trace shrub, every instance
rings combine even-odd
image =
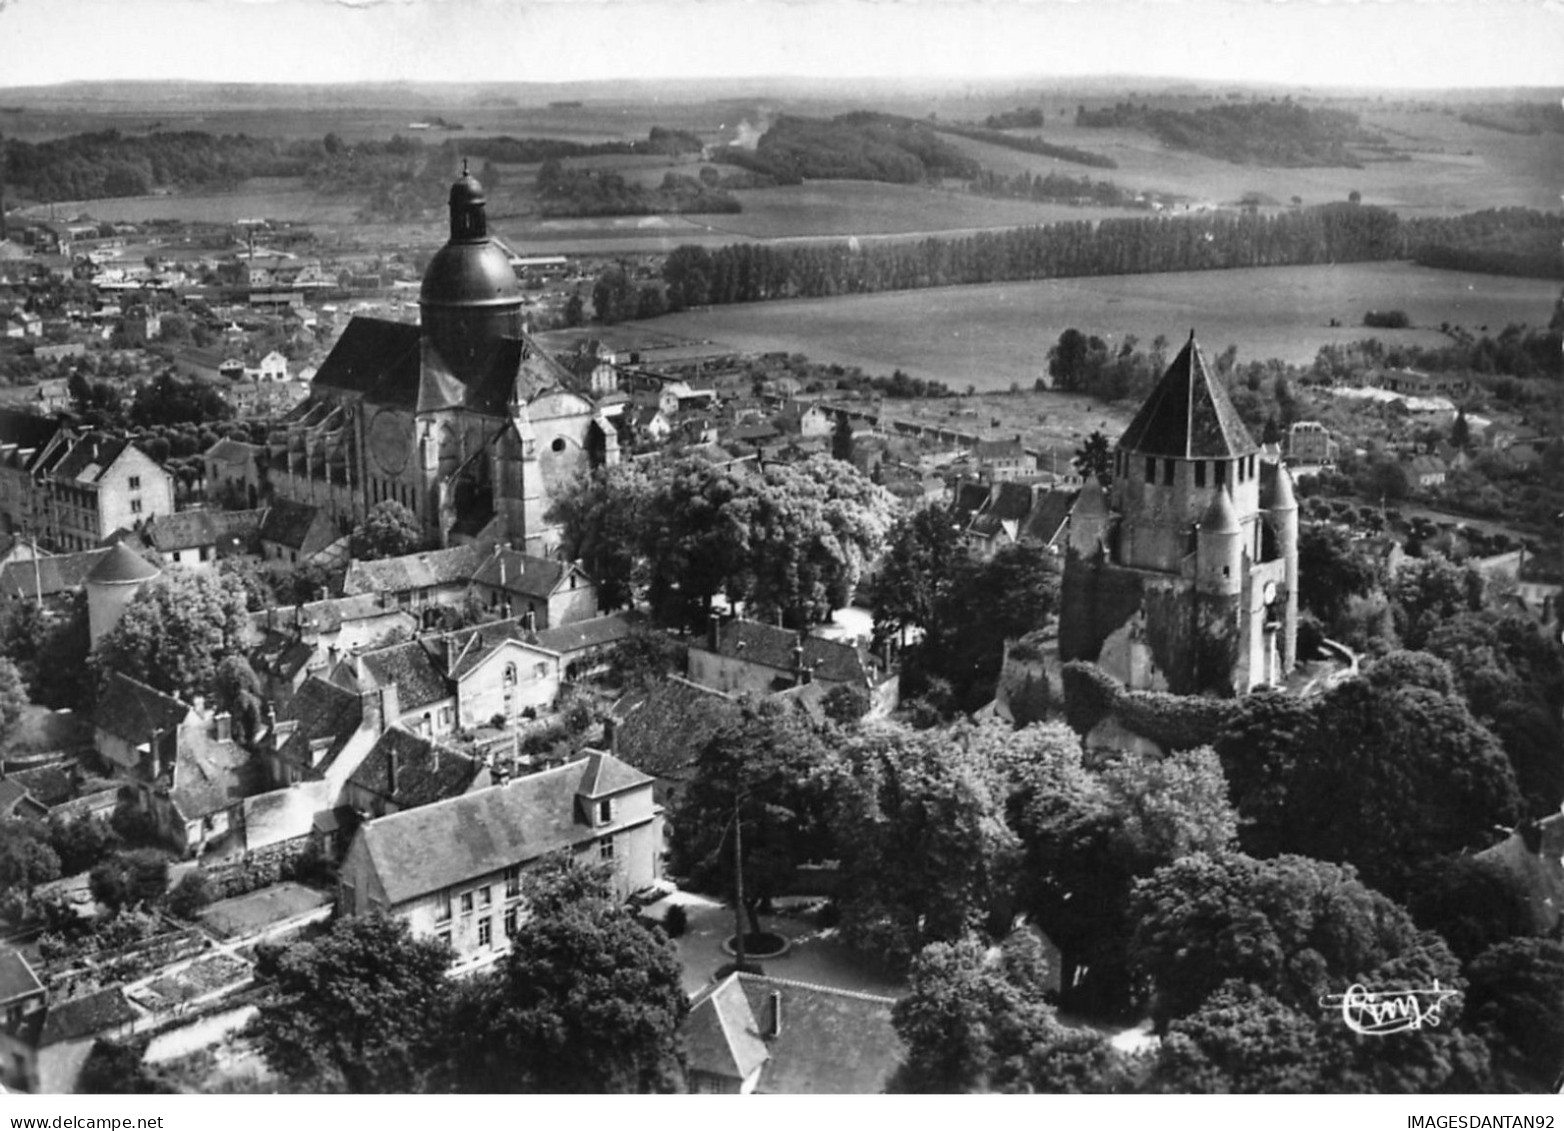
[[[681,938],[688,930],[688,914],[686,909],[683,905],[675,904],[670,907],[664,920],[663,926],[670,938]]]
[[[1406,328],[1410,327],[1410,321],[1406,313],[1400,310],[1378,311],[1371,310],[1365,313],[1363,323],[1365,327],[1378,328]]]
[[[191,920],[212,901],[211,883],[204,872],[197,868],[186,873],[168,894],[165,900],[165,905],[169,912],[180,919]]]

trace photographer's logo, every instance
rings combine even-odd
[[[1431,989],[1402,989],[1374,991],[1354,982],[1345,993],[1324,995],[1318,1000],[1321,1006],[1339,1009],[1344,1023],[1355,1033],[1378,1036],[1439,1026],[1443,1003],[1457,995],[1458,991],[1442,988],[1436,978]]]

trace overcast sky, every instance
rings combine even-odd
[[[409,80],[456,81],[756,76],[1070,76],[1108,73],[1328,85],[1417,87],[1564,85],[1564,0],[669,0],[0,0],[0,86],[111,78],[310,82]]]

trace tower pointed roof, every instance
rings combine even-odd
[[[1236,458],[1258,451],[1258,447],[1239,416],[1222,384],[1211,376],[1192,332],[1187,343],[1170,365],[1121,438],[1119,448],[1136,454],[1180,458]]]
[[[146,581],[159,575],[158,569],[132,551],[122,541],[115,543],[114,547],[100,560],[86,578],[89,583],[109,584]]]

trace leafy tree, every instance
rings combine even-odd
[[[1094,430],[1076,451],[1072,461],[1075,467],[1083,476],[1094,476],[1105,486],[1111,483],[1113,467],[1113,452],[1108,438],[1099,430]]]
[[[1073,733],[1057,725],[1033,726],[1018,732],[997,724],[917,731],[891,723],[875,723],[853,732],[842,746],[830,793],[833,803],[831,824],[843,866],[838,898],[844,935],[854,947],[897,969],[931,941],[954,941],[973,931],[1007,925],[1015,913],[1022,878],[1022,843],[1007,817],[1024,785],[1079,770],[1079,743]]]
[[[887,638],[917,627],[939,637],[939,617],[960,568],[969,555],[946,507],[934,503],[898,519],[889,532],[886,549],[869,592],[877,635]]]
[[[1409,916],[1384,896],[1364,886],[1351,869],[1292,855],[1263,861],[1239,854],[1199,855],[1184,857],[1136,883],[1130,904],[1134,928],[1129,947],[1134,963],[1153,983],[1152,1013],[1160,1028],[1199,1009],[1203,1001],[1231,979],[1247,982],[1290,1008],[1309,1009],[1325,994],[1339,992],[1366,972],[1416,948],[1420,937]]]
[[[682,1069],[679,1028],[688,1010],[675,951],[661,931],[646,925],[612,896],[603,873],[584,868],[573,860],[561,859],[527,870],[523,884],[533,912],[520,926],[499,976],[477,988],[457,1014],[466,1047],[454,1073],[465,1090],[573,1093],[634,1093],[676,1090]]]
[[[15,726],[28,702],[27,691],[17,667],[10,659],[0,655],[0,737],[8,735]]]
[[[186,698],[212,689],[221,660],[241,652],[246,625],[244,589],[224,575],[202,571],[168,572],[142,587],[115,628],[103,638],[94,662],[100,674],[115,670],[172,695]]]
[[[107,822],[89,815],[82,815],[73,820],[67,821],[57,816],[51,817],[48,828],[49,841],[59,859],[61,875],[76,875],[94,867],[119,846],[121,838]]]
[[[1488,844],[1493,825],[1512,825],[1520,806],[1512,772],[1495,738],[1472,717],[1461,697],[1413,685],[1381,685],[1368,677],[1346,681],[1317,698],[1291,704],[1275,694],[1243,699],[1215,745],[1244,825],[1240,842],[1256,855],[1295,853],[1356,865],[1367,882],[1395,895],[1403,890],[1415,868],[1432,857]]]
[[[197,914],[212,902],[213,896],[211,883],[206,873],[199,868],[194,868],[186,873],[167,895],[166,904],[168,911],[176,917],[187,920],[193,920]]]
[[[412,937],[404,921],[379,916],[340,918],[325,937],[279,950],[261,949],[257,971],[273,983],[273,995],[261,1004],[252,1031],[270,1067],[294,1082],[323,1090],[357,1093],[422,1091],[447,1058],[452,1035],[446,1019],[450,1005],[446,971],[451,957],[446,945]]]
[[[1380,580],[1378,565],[1363,552],[1353,547],[1346,530],[1333,524],[1308,523],[1302,526],[1299,533],[1299,601],[1302,608],[1314,613],[1325,624],[1330,625],[1340,617],[1350,597],[1368,595],[1378,587]]]
[[[638,565],[643,556],[647,520],[644,514],[652,502],[653,482],[639,463],[623,463],[599,469],[565,483],[557,492],[549,513],[550,520],[561,524],[564,552],[569,559],[580,560],[597,584],[600,604],[610,610],[632,605],[635,586],[642,577]]]
[[[585,306],[583,298],[579,292],[572,292],[565,305],[564,310],[565,326],[574,328],[582,325],[585,321]]]
[[[90,873],[89,882],[94,899],[115,912],[158,900],[167,892],[169,872],[168,856],[162,851],[154,848],[140,848],[117,853],[99,863]]]
[[[1439,857],[1425,863],[1412,877],[1406,904],[1420,927],[1437,932],[1463,961],[1469,961],[1493,945],[1533,932],[1533,916],[1527,894],[1510,869],[1501,862],[1470,854],[1453,857]]]
[[[1103,1035],[1063,1027],[1045,998],[1048,972],[1037,939],[1022,930],[995,952],[971,936],[927,945],[912,964],[909,993],[893,1007],[893,1023],[907,1050],[893,1082],[893,1090],[936,1093],[987,1091],[1096,1092],[1115,1056]]]
[[[1485,1036],[1504,1090],[1553,1092],[1564,1069],[1564,944],[1557,939],[1527,938],[1502,942],[1481,953],[1468,968],[1470,985],[1464,1009],[1468,1025]]]
[[[619,267],[613,267],[604,272],[595,282],[592,293],[593,305],[597,321],[608,325],[635,317],[639,297],[634,284],[625,270]]]
[[[1464,449],[1470,446],[1471,440],[1471,429],[1463,408],[1459,410],[1450,432],[1450,443],[1458,448]]]
[[[853,463],[855,451],[852,421],[844,410],[837,413],[832,436],[832,457],[848,463]]]
[[[144,1048],[103,1037],[94,1042],[83,1066],[76,1090],[83,1094],[99,1095],[120,1094],[177,1094],[180,1090],[165,1079],[159,1072],[144,1062]]]
[[[923,669],[950,682],[961,710],[974,711],[993,699],[1006,640],[1015,640],[1045,626],[1058,608],[1060,578],[1038,547],[1026,541],[1003,546],[987,561],[969,557],[960,562],[937,615],[937,632],[927,632],[917,654]],[[994,600],[995,594],[1004,594],[1004,600]]]
[[[16,890],[29,895],[36,886],[52,881],[60,876],[60,860],[48,842],[45,831],[35,824],[12,818],[0,820],[0,891]]]
[[[217,665],[215,676],[216,703],[219,708],[230,713],[235,737],[242,742],[248,742],[260,729],[265,696],[264,687],[260,678],[243,655],[229,655]]]
[[[395,500],[384,500],[370,509],[363,523],[353,529],[350,539],[350,552],[355,559],[374,560],[397,557],[418,551],[424,544],[423,531],[416,516],[403,505]]]
[[[787,889],[799,864],[818,855],[823,795],[814,777],[824,752],[804,715],[775,700],[748,700],[736,717],[725,720],[699,750],[694,777],[680,798],[676,816],[674,850],[681,867],[706,891],[734,891],[735,822],[741,822],[741,862],[745,907],[753,932],[760,932],[759,908]]]
[[[1435,553],[1405,563],[1386,583],[1386,593],[1391,602],[1397,630],[1406,648],[1421,649],[1429,635],[1444,622],[1461,613],[1480,610],[1484,604],[1487,580],[1473,564],[1462,568],[1440,554]]]
[[[672,251],[664,262],[662,276],[668,287],[669,309],[679,310],[706,305],[709,300],[709,289],[712,272],[711,254],[704,248],[696,245],[681,245]]]

